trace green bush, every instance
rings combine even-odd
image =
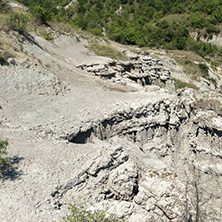
[[[52,37],[54,36],[48,33],[43,32],[42,35],[43,38],[49,41],[52,40],[53,40],[54,37]]]
[[[195,28],[201,28],[205,27],[206,23],[206,20],[204,14],[203,14],[199,12],[191,14],[189,18],[191,25]]]
[[[0,64],[3,64],[5,61],[4,55],[0,53]]]
[[[206,78],[210,77],[209,76],[209,72],[208,74],[209,68],[206,64],[202,63],[201,63],[197,65],[199,66],[199,67],[203,77]]]
[[[53,13],[49,10],[46,8],[42,7],[39,5],[38,5],[34,7],[33,12],[33,13],[42,24],[46,24],[48,20],[49,21],[53,16]]]
[[[10,15],[9,22],[9,26],[10,24],[11,29],[18,31],[21,33],[25,33],[27,30],[27,26],[29,19],[30,18],[26,15],[22,13],[12,13],[14,14]]]
[[[3,6],[3,2],[4,1],[0,0],[0,12],[2,10]]]
[[[92,212],[85,209],[85,207],[80,203],[76,203],[74,204],[70,204],[69,208],[70,212],[71,213],[63,218],[63,222],[118,222],[122,221],[123,222],[123,220],[121,220],[117,219],[114,215],[109,215],[107,214],[103,211],[96,210]]]
[[[10,158],[6,157],[7,153],[6,148],[8,144],[8,141],[4,140],[0,140],[0,177],[2,174],[2,172],[3,174],[6,168],[6,166],[8,166],[10,162]]]
[[[208,34],[213,33],[218,33],[219,31],[219,30],[215,25],[211,24],[210,24],[206,27],[206,31]]]
[[[10,8],[10,7],[7,3],[7,1],[1,0],[0,1],[0,12],[8,12]]]

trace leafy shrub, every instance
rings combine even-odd
[[[219,30],[215,25],[211,24],[210,24],[206,27],[206,31],[208,34],[213,33],[218,33],[219,31]]]
[[[8,12],[10,8],[10,7],[7,3],[7,1],[1,0],[0,1],[0,13],[1,11]]]
[[[214,70],[215,71],[216,71],[218,66],[219,66],[219,62],[212,60],[211,62],[211,66]]]
[[[29,17],[26,15],[22,13],[12,13],[14,14],[10,15],[9,22],[10,28],[14,30],[19,31],[21,33],[25,33],[27,28],[28,20],[29,22]]]
[[[166,20],[162,19],[157,23],[157,26],[161,28],[161,29],[165,29],[169,27],[169,24]]]
[[[93,34],[98,36],[102,36],[102,31],[103,31],[101,27],[91,27],[93,28],[89,28],[89,31]]]
[[[48,33],[43,32],[42,35],[43,38],[49,41],[52,40],[53,40],[54,37],[52,37],[54,36]]]
[[[202,63],[199,63],[201,64],[198,64],[199,68],[200,68],[202,75],[204,78],[208,78],[209,76],[209,72],[208,74],[209,68],[206,64]]]
[[[8,144],[8,141],[4,140],[0,140],[0,175],[1,177],[2,173],[4,173],[6,166],[9,165],[10,161],[10,158],[6,157],[7,153],[6,148]]]
[[[1,11],[4,5],[2,0],[0,0],[0,11]]]
[[[77,203],[73,204],[70,204],[69,208],[70,212],[70,214],[63,218],[63,222],[118,222],[122,221],[123,222],[123,220],[121,220],[117,219],[114,215],[108,215],[103,211],[96,210],[92,212],[93,211],[87,211],[84,207],[82,203]]]
[[[39,5],[37,6],[35,6],[33,10],[33,13],[42,24],[46,24],[47,22],[48,21],[53,17],[53,13],[46,9],[47,8],[42,7]]]
[[[0,64],[3,64],[5,61],[4,55],[0,53]]]
[[[195,28],[203,28],[206,24],[206,20],[204,14],[203,14],[199,12],[191,14],[189,18],[190,20],[191,25]]]

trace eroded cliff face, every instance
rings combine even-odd
[[[83,166],[81,172],[66,183],[58,187],[55,192],[58,200],[66,193],[73,194],[80,194],[87,193],[89,200],[97,204],[95,206],[101,209],[107,208],[109,212],[116,213],[120,217],[126,217],[131,221],[141,220],[146,221],[187,221],[191,218],[200,218],[206,221],[219,221],[221,214],[221,191],[222,167],[221,162],[222,128],[221,103],[215,99],[202,98],[191,90],[182,90],[173,98],[159,101],[155,103],[150,102],[137,107],[129,107],[123,110],[115,112],[103,118],[98,122],[89,123],[66,137],[71,143],[98,143],[97,139],[104,141],[99,146],[97,154]]]
[[[24,47],[30,55],[11,59],[6,66],[0,66],[0,131],[3,138],[9,140],[9,154],[13,159],[14,170],[0,182],[0,221],[59,221],[67,212],[67,203],[71,202],[73,197],[87,199],[86,209],[102,209],[130,221],[198,221],[220,221],[222,210],[221,186],[222,182],[222,113],[221,94],[212,91],[200,92],[189,89],[183,89],[173,93],[173,83],[170,79],[170,71],[165,68],[162,61],[150,57],[149,53],[141,52],[127,55],[131,59],[127,62],[116,61],[87,54],[87,49],[73,37],[62,35],[56,37],[54,44],[34,35],[33,39],[39,44],[34,44],[23,38]],[[42,65],[31,57],[31,53],[41,61]],[[119,85],[123,86],[120,91]]]
[[[135,52],[131,52],[125,49],[124,53],[129,59],[129,61],[110,61],[104,64],[81,64],[76,67],[86,71],[90,74],[112,82],[113,84],[126,85],[130,85],[135,87],[136,82],[139,86],[156,85],[166,88],[171,92],[175,91],[174,83],[170,79],[170,70],[166,68],[160,60],[152,58],[149,52],[141,51]]]

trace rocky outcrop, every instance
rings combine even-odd
[[[68,135],[67,139],[71,142],[77,143],[98,142],[98,138],[104,141],[99,143],[105,146],[97,153],[95,158],[86,162],[77,176],[59,187],[54,192],[59,194],[57,198],[61,199],[65,192],[73,194],[88,193],[89,200],[95,203],[95,208],[102,209],[106,208],[111,213],[116,213],[118,217],[126,217],[131,221],[135,221],[142,216],[142,221],[187,221],[199,217],[206,221],[211,221],[211,217],[219,222],[220,210],[222,173],[221,157],[222,159],[221,146],[222,127],[221,105],[220,101],[204,98],[199,98],[193,90],[182,90],[172,99],[147,104],[143,106],[133,107],[114,113],[109,118],[107,117],[96,123],[82,127],[78,132]]]
[[[167,88],[171,86],[170,73],[159,60],[151,58],[148,53],[135,53],[125,52],[130,61],[96,62],[102,58],[86,58],[87,53],[69,36],[55,37],[55,45],[37,36],[39,47],[25,40],[25,50],[36,53],[36,57],[47,67],[51,66],[52,73],[30,59],[16,58],[8,60],[9,66],[1,66],[0,128],[2,137],[9,140],[8,153],[17,160],[15,172],[12,176],[13,181],[7,180],[0,181],[0,221],[59,221],[67,211],[66,203],[70,203],[73,196],[82,200],[87,199],[86,205],[87,209],[102,209],[132,222],[141,221],[171,221],[175,222],[194,221],[220,221],[221,215],[222,154],[221,150],[222,122],[221,97],[215,93],[199,93],[192,90],[181,90],[174,94],[170,94],[165,90],[153,85],[158,85]],[[102,82],[112,82],[116,85],[137,85],[138,92],[123,93],[119,91],[108,91],[98,85]],[[84,61],[86,65],[81,65],[78,70],[73,68]],[[102,81],[93,81],[97,78]]]
[[[78,65],[77,67],[103,79],[110,80],[116,83],[124,85],[130,84],[131,81],[138,83],[140,85],[144,86],[148,85],[152,85],[152,84],[167,88],[173,88],[173,84],[170,79],[170,71],[164,67],[162,62],[158,59],[154,59],[150,56],[148,52],[140,52],[134,53],[126,51],[124,53],[129,57],[130,61],[113,61],[108,63],[102,64],[86,64]]]

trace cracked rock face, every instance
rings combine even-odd
[[[105,64],[85,64],[79,65],[76,67],[86,71],[90,74],[97,76],[105,80],[109,80],[116,84],[125,85],[129,85],[133,83],[136,83],[141,86],[152,85],[158,85],[162,87],[166,88],[172,91],[174,90],[174,85],[170,78],[170,71],[164,67],[162,62],[158,59],[154,59],[146,52],[129,53],[128,51],[123,52],[128,56],[131,61],[124,62],[116,61],[112,61]]]
[[[67,186],[71,193],[89,192],[89,199],[94,201],[96,209],[102,209],[104,205],[108,211],[117,214],[120,218],[125,217],[132,221],[142,216],[148,221],[186,221],[191,217],[195,218],[197,207],[201,206],[201,212],[209,212],[199,215],[208,221],[213,213],[214,219],[219,221],[221,205],[221,163],[221,138],[222,134],[221,121],[222,115],[218,112],[222,104],[218,101],[205,103],[206,99],[199,99],[193,90],[182,90],[175,97],[170,99],[128,108],[114,113],[100,121],[89,124],[78,132],[67,137],[69,141],[75,143],[83,137],[82,143],[97,143],[98,139],[112,145],[102,149],[101,153],[86,163],[83,170],[70,186],[70,182],[58,188],[58,193],[67,192]],[[118,212],[114,206],[118,207]]]
[[[199,221],[221,221],[222,185],[222,112],[221,95],[214,93],[201,93],[188,89],[181,90],[172,94],[154,84],[165,88],[172,87],[169,70],[165,69],[161,61],[154,59],[147,52],[135,53],[125,52],[131,61],[111,61],[106,59],[100,64],[100,58],[87,58],[88,64],[79,65],[86,59],[86,53],[79,53],[85,47],[78,43],[71,37],[60,36],[54,40],[58,43],[54,45],[38,36],[39,44],[25,43],[26,50],[36,54],[37,58],[45,58],[55,69],[56,75],[27,60],[20,63],[17,58],[6,66],[0,66],[0,125],[1,137],[9,140],[9,154],[13,159],[13,168],[8,177],[0,181],[0,221],[6,222],[11,221],[60,221],[61,217],[68,213],[66,203],[72,202],[72,197],[86,201],[86,208],[92,210],[101,209],[132,222],[140,221],[173,222],[196,221],[199,216]],[[144,89],[127,92],[109,90],[102,88],[98,79],[115,84],[132,85]],[[43,48],[47,48],[47,57]]]

